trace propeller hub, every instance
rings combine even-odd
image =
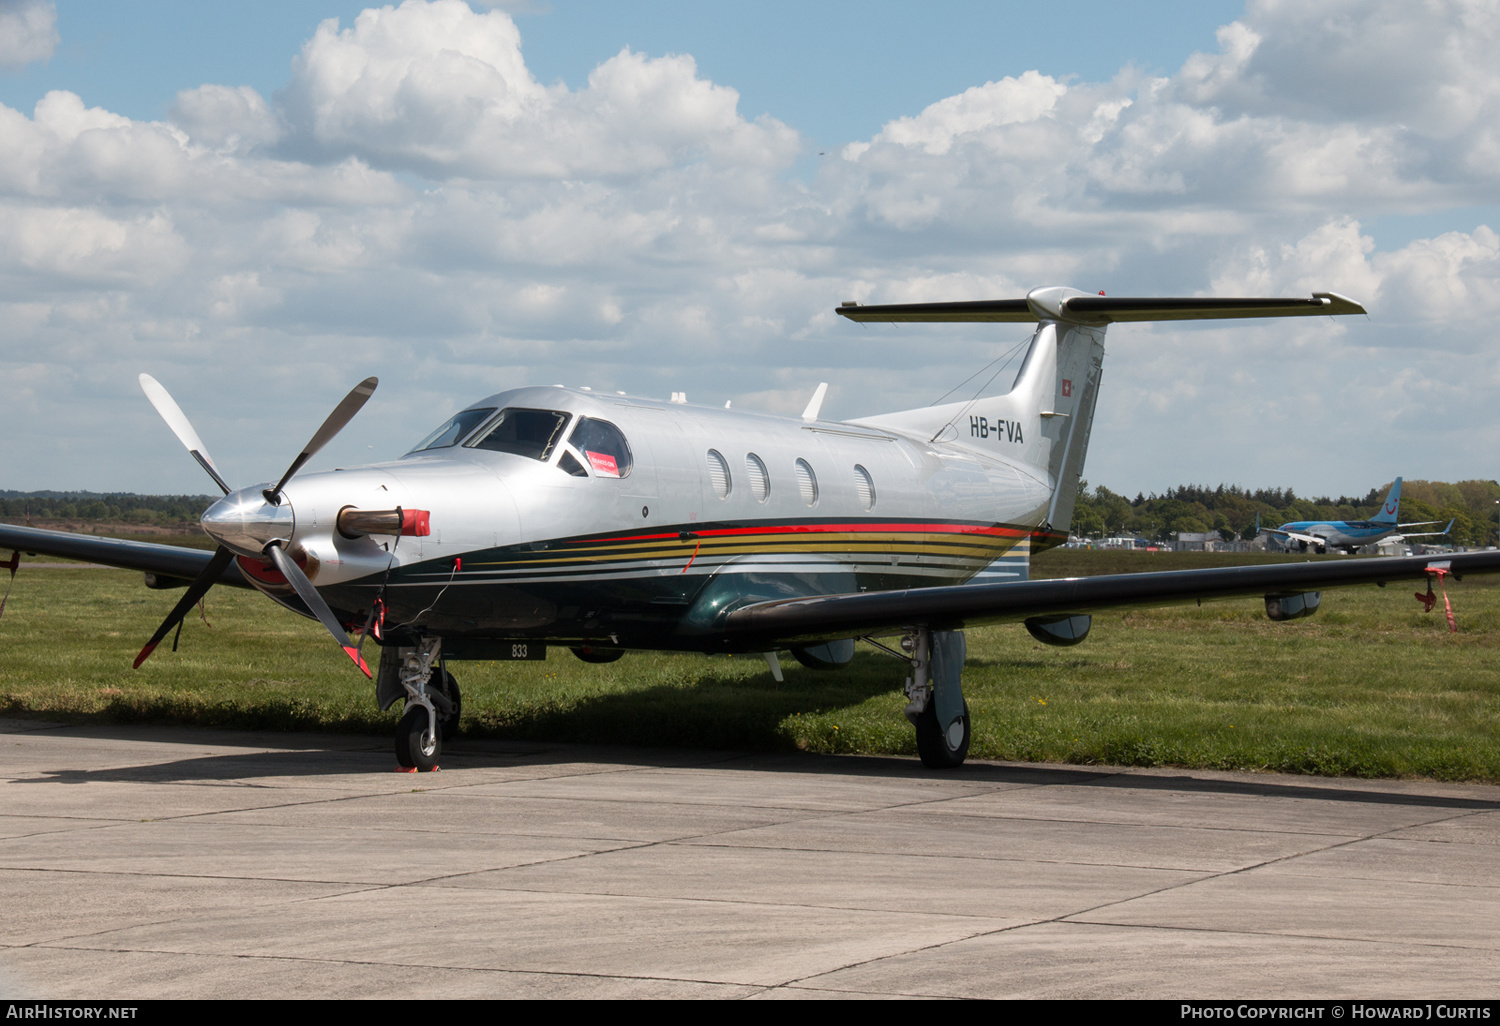
[[[200,525],[209,536],[238,555],[261,558],[267,545],[276,541],[289,543],[295,527],[294,511],[283,492],[278,505],[268,502],[260,487],[250,487],[231,492],[208,509],[200,520]]]

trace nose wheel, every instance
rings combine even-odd
[[[432,728],[432,718],[427,708],[416,703],[409,703],[397,727],[395,739],[396,758],[400,767],[422,771],[436,770],[441,747],[441,738]]]

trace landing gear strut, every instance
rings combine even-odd
[[[433,670],[427,686],[434,705],[439,711],[438,725],[440,740],[447,742],[458,733],[462,701],[456,678],[441,665]],[[439,698],[447,700],[449,708],[444,709]]]
[[[442,741],[457,731],[461,702],[456,682],[439,662],[441,638],[423,637],[418,647],[407,651],[400,661],[399,682],[406,695],[405,710],[396,730],[395,749],[398,764],[404,768],[429,771],[437,769]]]
[[[909,701],[904,713],[915,726],[918,751],[924,766],[937,769],[953,768],[962,764],[966,758],[971,738],[971,723],[968,706],[962,694],[961,677],[966,651],[965,639],[962,631],[932,631],[922,627],[903,638],[901,647],[908,656],[913,670],[904,687]]]

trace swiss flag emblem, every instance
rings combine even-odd
[[[1062,382],[1061,393],[1063,397],[1071,397],[1072,391],[1072,383],[1070,379],[1063,379]]]

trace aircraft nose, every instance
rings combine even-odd
[[[261,487],[251,487],[232,492],[211,506],[199,521],[203,530],[220,544],[240,555],[260,557],[268,544],[274,541],[290,542],[295,525],[293,509],[283,492],[281,504],[273,505],[267,501]]]

